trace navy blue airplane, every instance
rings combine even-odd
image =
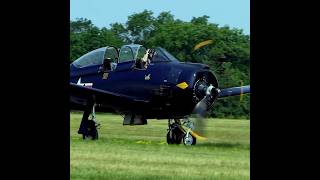
[[[124,116],[123,125],[143,125],[147,124],[147,119],[167,119],[169,128],[167,134],[167,140],[168,144],[179,144],[182,142],[186,145],[192,145],[196,144],[196,139],[203,138],[200,130],[201,123],[197,123],[197,119],[204,117],[206,113],[212,106],[216,99],[226,97],[250,93],[250,86],[243,86],[224,89],[219,89],[218,80],[212,71],[210,71],[209,66],[202,64],[181,62],[163,48],[159,48],[147,49],[141,45],[135,44],[121,46],[121,49],[111,46],[103,47],[92,51],[79,58],[70,64],[70,109],[84,111],[82,119],[78,133],[83,135],[83,139],[98,139],[98,131],[95,112],[114,112]],[[195,114],[197,118],[194,120],[188,117]],[[199,125],[199,129],[197,132],[197,125]]]

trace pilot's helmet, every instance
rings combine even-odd
[[[111,62],[111,58],[110,57],[106,57],[104,60],[104,62],[109,62],[110,63]]]

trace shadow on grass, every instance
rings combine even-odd
[[[182,146],[183,148],[183,143],[179,144],[171,144],[169,145],[164,141],[145,140],[141,139],[133,139],[113,138],[107,138],[103,137],[93,141],[91,140],[83,140],[81,137],[72,139],[73,143],[88,144],[94,144],[99,145],[97,144],[108,145],[123,145],[128,146],[126,145],[135,146],[140,146],[157,147],[161,146],[176,147]],[[201,142],[203,143],[198,143],[194,146],[185,146],[187,148],[206,148],[213,149],[217,148],[228,149],[235,149],[250,150],[250,144],[244,143],[239,143],[219,142]]]
[[[204,143],[198,144],[195,146],[202,147],[217,148],[234,148],[245,149],[249,149],[250,151],[250,146],[249,144],[233,143],[227,143],[223,142],[219,143],[214,143],[210,142],[212,143],[206,142],[208,143]]]

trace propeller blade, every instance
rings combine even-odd
[[[213,43],[213,40],[208,40],[201,42],[196,45],[193,50],[194,51],[206,45]]]
[[[220,94],[218,96],[219,98],[223,97],[234,96],[244,94],[250,93],[250,85],[245,86],[235,87],[223,89],[222,88]]]
[[[243,92],[241,92],[240,97],[239,103],[240,101],[239,106],[243,100]],[[241,86],[240,84],[241,88],[243,86],[243,82],[244,81],[240,80]]]
[[[196,138],[196,139],[203,140],[207,140],[208,138],[200,135],[195,132],[191,130],[190,129],[190,134]]]
[[[210,95],[206,95],[205,97],[196,104],[194,110],[193,109],[193,114],[197,114],[201,116],[202,117],[204,117],[205,116],[208,109],[210,105]]]
[[[209,87],[207,90],[206,94],[203,99],[198,102],[195,106],[195,107],[191,116],[193,119],[195,129],[193,131],[197,137],[203,136],[199,139],[206,139],[206,137],[204,137],[205,133],[206,121],[205,116],[206,118],[207,113],[213,104],[220,90],[216,88],[213,88],[213,86],[209,86]]]
[[[204,118],[206,115],[208,107],[208,103],[207,102],[209,98],[207,94],[202,100],[197,103],[190,118],[191,118],[194,123],[194,127],[193,132],[194,134],[195,132],[196,136],[204,136],[205,134],[204,127],[205,129],[205,120]]]

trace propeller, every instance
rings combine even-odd
[[[220,89],[216,88],[212,85],[206,86],[204,85],[196,87],[203,93],[205,93],[204,97],[196,104],[191,115],[191,119],[193,120],[194,124],[194,128],[195,129],[191,130],[191,134],[198,139],[206,139],[205,134],[205,130],[206,122],[205,118],[208,112],[212,106],[217,97],[220,92]]]
[[[197,81],[195,87],[194,86],[195,95],[198,97],[203,97],[195,106],[191,115],[190,118],[193,122],[193,127],[189,129],[191,134],[198,139],[206,139],[205,134],[206,121],[205,117],[210,109],[213,105],[215,101],[218,97],[225,97],[229,96],[240,95],[240,103],[243,99],[243,94],[250,93],[250,85],[248,86],[243,86],[243,81],[241,81],[241,85],[240,87],[236,87],[224,89],[220,90],[219,88],[215,87],[211,84],[210,84],[206,81],[205,76]],[[213,43],[213,40],[207,40],[199,43],[193,48],[193,52],[205,46]]]

